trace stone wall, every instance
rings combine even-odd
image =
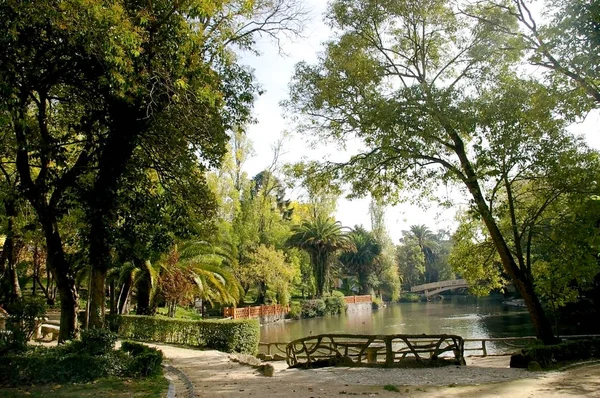
[[[360,303],[347,303],[347,313],[353,313],[367,311],[372,311],[372,304],[369,302],[364,302]]]

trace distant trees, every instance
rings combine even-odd
[[[316,283],[316,296],[321,298],[328,288],[329,271],[336,252],[355,249],[354,245],[348,234],[344,233],[344,229],[340,223],[329,218],[319,217],[315,219],[302,222],[302,224],[293,227],[292,234],[287,240],[287,244],[292,247],[296,247],[305,251],[309,254],[313,272]]]

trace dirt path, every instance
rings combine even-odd
[[[528,372],[524,370],[508,368],[508,357],[468,358],[466,367],[450,367],[430,369],[380,369],[358,368],[327,368],[311,370],[286,369],[285,362],[274,362],[275,372],[274,377],[265,377],[253,368],[230,361],[228,354],[216,351],[200,351],[162,345],[155,345],[164,352],[171,365],[184,373],[193,384],[195,397],[283,397],[287,398],[302,397],[310,398],[352,395],[383,397],[506,397],[514,398],[545,397],[600,397],[600,364],[574,368],[561,372]],[[400,393],[383,390],[384,385],[396,385]]]

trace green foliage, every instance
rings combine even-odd
[[[536,361],[544,368],[552,367],[561,362],[579,360],[586,360],[592,358],[600,358],[600,339],[580,339],[576,340],[567,340],[555,345],[542,345],[522,350],[527,362]]]
[[[91,355],[100,355],[113,351],[117,338],[116,334],[107,329],[87,329],[82,331],[80,336],[82,348]]]
[[[325,313],[328,314],[332,314],[332,315],[345,313],[347,306],[343,294],[340,296],[341,293],[337,292],[333,292],[330,296],[324,296],[323,300],[325,304]]]
[[[179,344],[216,349],[226,352],[238,352],[252,354],[257,353],[260,333],[259,325],[256,320],[203,320],[195,321],[189,320],[167,319],[147,316],[120,315],[109,318],[112,329],[122,338],[163,343]]]
[[[289,318],[297,320],[302,318],[302,304],[297,302],[292,302],[288,313],[287,315]]]
[[[140,348],[125,344],[125,349],[101,351],[99,341],[105,342],[113,339],[105,333],[95,333],[88,336],[86,343],[75,341],[60,346],[48,348],[37,347],[19,355],[13,354],[3,356],[0,362],[0,384],[9,385],[26,385],[44,383],[79,383],[91,381],[108,376],[127,377],[127,378],[161,374],[162,352],[153,348],[147,347]]]
[[[349,237],[353,245],[351,250],[342,252],[339,257],[339,261],[343,264],[346,274],[357,276],[360,287],[359,294],[363,295],[371,293],[372,289],[379,284],[377,277],[381,272],[381,263],[377,260],[382,251],[382,247],[373,234],[360,226],[356,226],[352,232],[350,232]]]
[[[331,258],[334,253],[341,250],[350,250],[353,246],[348,235],[344,233],[344,229],[339,222],[329,218],[321,217],[313,220],[305,221],[292,229],[292,234],[287,241],[287,245],[291,247],[295,247],[306,251],[310,256],[313,273],[317,286],[317,297],[322,297],[328,286]]]
[[[388,384],[384,386],[384,390],[386,391],[395,392],[400,392],[400,390],[397,386],[389,384]]]
[[[373,297],[372,300],[372,309],[378,309],[383,307],[384,303],[384,302],[381,298],[377,297]]]
[[[41,299],[30,298],[26,299],[19,299],[6,306],[9,316],[6,320],[6,329],[8,333],[4,333],[0,334],[0,353],[11,351],[21,351],[25,349],[28,341],[31,339],[46,312],[46,303]]]
[[[302,307],[301,314],[302,318],[312,318],[325,315],[326,311],[326,307],[325,302],[321,299],[316,299],[312,300],[306,300],[302,302]]]
[[[404,293],[400,296],[399,301],[402,302],[419,302],[421,299],[420,295],[412,293]]]
[[[131,360],[126,364],[125,373],[131,377],[142,377],[155,376],[160,374],[163,355],[161,351],[139,343],[124,341],[121,345],[121,350],[126,353],[130,354]]]

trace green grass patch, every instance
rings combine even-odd
[[[399,388],[398,387],[394,385],[389,384],[384,386],[384,390],[392,392],[400,392]]]
[[[175,317],[173,318],[183,319],[200,320],[202,319],[202,316],[193,309],[180,307],[179,306],[176,308]],[[168,312],[168,308],[157,308],[157,315],[167,317]]]
[[[7,398],[14,398],[27,396],[37,398],[48,398],[46,396],[71,398],[82,397],[143,397],[158,398],[166,396],[169,382],[162,375],[150,377],[138,379],[103,378],[93,382],[81,384],[52,384],[40,385],[17,388],[8,388],[0,389],[0,396]]]

